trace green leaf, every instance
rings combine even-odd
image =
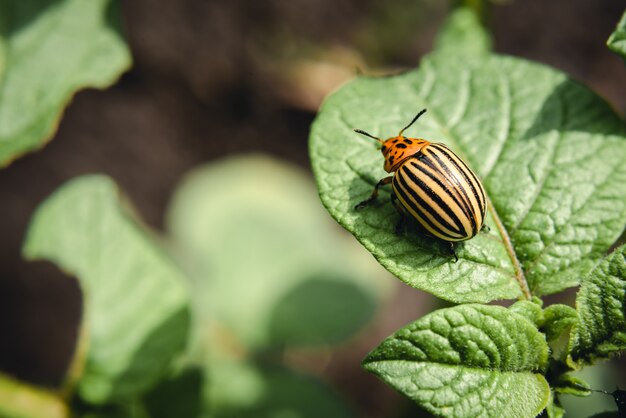
[[[181,273],[159,246],[155,239],[132,215],[112,180],[104,176],[90,175],[81,177],[67,183],[45,201],[37,210],[31,221],[23,250],[25,256],[30,259],[46,259],[55,263],[78,278],[84,297],[83,331],[87,338],[86,342],[84,371],[78,383],[79,394],[90,403],[100,403],[124,400],[137,396],[151,387],[162,375],[173,357],[182,350],[186,342],[189,323],[188,294]]]
[[[620,56],[626,61],[626,9],[623,14],[614,31],[610,36],[607,41],[607,47],[615,53]]]
[[[574,362],[583,363],[592,363],[597,359],[605,359],[622,351],[626,350],[626,244],[617,249],[598,264],[584,281],[577,295],[576,303],[579,319],[579,323],[574,329],[571,340],[570,357]]]
[[[387,383],[433,413],[446,417],[489,416],[534,417],[546,407],[551,390],[542,373],[548,362],[548,346],[542,334],[525,318],[502,307],[469,304],[436,311],[403,328],[387,339],[364,359],[364,367],[377,375]]]
[[[554,389],[556,393],[563,394],[567,394],[576,396],[581,397],[586,397],[592,394],[591,388],[588,383],[584,380],[578,377],[574,376],[570,373],[565,373],[560,376],[554,385]]]
[[[16,380],[6,375],[0,374],[0,417],[7,418],[65,418],[69,417],[69,412],[67,406],[60,397],[49,391]]]
[[[451,15],[440,32],[435,43],[435,48],[438,52],[450,55],[475,57],[485,55],[489,53],[491,49],[491,39],[482,26],[477,17],[475,12],[468,8],[459,8]]]
[[[524,317],[532,323],[537,327],[539,327],[543,324],[544,320],[544,314],[542,310],[542,302],[540,298],[535,298],[531,303],[531,301],[523,300],[518,301],[509,307],[509,311],[513,312]]]
[[[553,341],[569,330],[578,322],[578,316],[576,310],[567,305],[559,304],[555,304],[547,307],[544,311],[544,320],[540,330],[545,333],[547,341]]]
[[[313,124],[310,137],[310,155],[322,202],[333,217],[365,246],[383,266],[407,284],[453,302],[485,302],[497,299],[511,299],[524,295],[526,283],[534,296],[546,295],[576,285],[620,235],[626,222],[626,135],[623,122],[604,101],[588,89],[556,70],[520,59],[492,54],[459,58],[446,47],[421,60],[419,69],[400,75],[382,78],[358,77],[327,98]],[[356,134],[351,129],[359,128],[382,138],[395,135],[423,107],[429,110],[405,134],[447,144],[473,169],[482,180],[492,204],[486,222],[491,230],[463,243],[457,248],[458,262],[448,255],[447,246],[414,230],[400,237],[393,234],[398,215],[389,201],[388,189],[381,192],[379,203],[358,211],[353,206],[369,196],[376,182],[387,175],[383,169],[383,159],[374,141]]]
[[[382,269],[348,236],[337,229],[320,206],[311,180],[301,170],[276,160],[258,155],[232,158],[197,169],[187,176],[175,193],[167,217],[167,225],[172,237],[172,246],[190,273],[199,320],[198,329],[205,334],[217,324],[245,351],[287,344],[315,345],[335,342],[347,338],[363,326],[372,316],[379,300],[386,295],[389,283],[381,280]],[[223,344],[224,338],[204,336],[201,340]]]
[[[112,84],[131,64],[130,53],[120,33],[117,1],[110,0],[59,0],[7,0],[0,3],[0,167],[6,165],[19,155],[39,148],[54,135],[64,108],[77,90],[88,87],[105,88]]]
[[[549,401],[547,406],[545,412],[548,418],[563,418],[565,415],[565,409],[561,405],[559,401],[555,396],[553,392],[551,392]]]

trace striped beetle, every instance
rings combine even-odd
[[[402,217],[398,227],[403,226],[404,216],[410,216],[419,222],[428,233],[442,240],[450,242],[454,252],[453,243],[470,239],[476,235],[484,226],[486,206],[486,194],[480,181],[468,166],[452,151],[443,143],[433,143],[423,139],[409,138],[402,135],[427,109],[422,109],[410,123],[399,132],[398,136],[383,140],[357,128],[353,131],[374,139],[382,144],[381,151],[385,159],[385,172],[396,174],[384,178],[377,183],[370,197],[356,205],[355,209],[362,209],[375,200],[381,186],[392,183],[391,201]]]

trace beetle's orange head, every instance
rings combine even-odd
[[[390,173],[396,171],[401,164],[407,159],[419,152],[422,148],[431,143],[423,139],[409,138],[401,134],[414,123],[422,114],[426,112],[426,109],[422,109],[408,125],[399,132],[398,136],[389,138],[385,140],[375,137],[364,131],[355,128],[356,132],[374,139],[382,144],[381,151],[385,159],[384,170]]]
[[[429,144],[430,142],[423,139],[409,138],[399,135],[388,139],[382,143],[381,151],[385,159],[385,163],[384,170],[390,173],[396,171],[403,162],[417,153],[425,146]]]

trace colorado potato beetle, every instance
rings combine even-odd
[[[442,240],[452,243],[467,240],[473,237],[483,228],[486,209],[486,195],[480,180],[462,160],[444,144],[430,142],[424,139],[411,138],[403,136],[403,132],[415,123],[418,118],[425,113],[427,109],[423,109],[413,119],[397,136],[383,140],[359,129],[353,131],[376,140],[382,144],[381,151],[385,159],[384,168],[391,176],[383,178],[376,184],[370,197],[356,205],[355,209],[362,209],[377,198],[379,187],[392,183],[391,201],[402,217],[409,216],[419,222],[428,233]]]

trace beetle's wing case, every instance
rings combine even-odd
[[[477,234],[484,222],[486,203],[486,197],[480,181],[464,162],[445,145],[431,143],[421,148],[419,152],[407,159],[397,168],[393,181],[393,190],[403,206],[417,220],[434,236],[447,241],[461,241],[471,238]]]

